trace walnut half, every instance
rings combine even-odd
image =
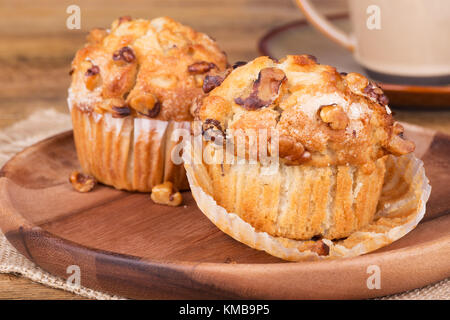
[[[219,121],[215,119],[207,119],[203,122],[202,127],[202,134],[205,140],[214,142],[217,145],[223,145],[223,144],[225,137],[225,133]]]
[[[188,72],[192,74],[203,74],[209,72],[211,69],[216,68],[217,70],[217,66],[214,63],[205,61],[201,61],[192,64],[188,66]]]
[[[302,143],[289,136],[281,135],[279,138],[279,156],[284,159],[285,159],[288,165],[293,165],[303,163],[307,161],[311,158],[311,154],[305,149]]]
[[[226,69],[226,70],[219,72],[215,69],[211,70],[210,74],[206,75],[203,81],[202,88],[204,92],[204,93],[208,93],[217,87],[220,86],[227,76],[231,73],[231,69]]]
[[[371,81],[369,81],[366,87],[363,89],[363,93],[371,99],[381,105],[384,106],[388,105],[389,101],[387,97],[382,90],[378,85]]]
[[[330,105],[325,105],[320,107],[319,111],[319,115],[322,121],[328,124],[332,129],[337,130],[341,130],[346,128],[349,122],[349,119],[347,115],[341,107],[335,104]]]
[[[151,198],[155,203],[160,204],[171,206],[179,206],[182,202],[182,197],[181,193],[175,190],[172,182],[167,181],[163,183],[158,185],[157,185],[152,188]]]
[[[97,65],[93,65],[85,71],[85,85],[87,89],[91,91],[95,89],[96,87],[100,85],[101,80],[100,75],[100,69]]]
[[[248,97],[244,98],[240,97],[235,99],[236,104],[240,105],[249,110],[256,110],[268,106],[274,102],[278,96],[280,87],[283,82],[286,81],[286,75],[281,69],[269,67],[263,69],[260,71],[257,80],[253,84],[252,91]]]
[[[135,54],[132,48],[128,47],[129,46],[125,46],[120,49],[115,51],[113,54],[112,59],[117,62],[121,62],[132,63],[136,58]]]
[[[156,96],[151,93],[143,93],[145,94],[138,95],[130,98],[129,103],[130,107],[131,107],[142,115],[152,118],[155,118],[160,112],[161,108],[161,104],[158,100]]]
[[[415,150],[415,146],[414,142],[406,140],[403,139],[403,134],[404,130],[403,126],[399,123],[395,122],[392,129],[392,134],[388,143],[387,148],[388,151],[397,156],[407,154],[412,152]]]
[[[91,191],[95,186],[96,184],[96,179],[92,176],[81,173],[77,171],[73,171],[70,176],[69,180],[76,191],[83,193]]]

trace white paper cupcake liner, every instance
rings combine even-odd
[[[262,250],[274,256],[291,261],[327,259],[358,256],[373,251],[389,244],[399,239],[415,228],[425,214],[426,203],[432,190],[425,172],[422,161],[411,154],[399,157],[390,156],[387,161],[387,173],[375,219],[370,224],[346,238],[332,241],[327,239],[317,240],[294,240],[286,238],[272,236],[265,232],[260,232],[241,218],[235,213],[227,212],[223,207],[219,206],[207,190],[203,190],[202,186],[211,187],[205,180],[207,169],[192,152],[192,146],[187,142],[183,155],[188,179],[193,196],[202,212],[221,230],[238,241],[243,243],[255,249]],[[320,255],[311,249],[317,241],[321,241],[329,247],[329,253],[325,255]],[[400,186],[407,189],[403,194],[397,196],[393,189],[398,190]],[[195,156],[196,162],[192,161]]]
[[[75,142],[79,161],[84,172],[92,175],[100,182],[117,188],[131,191],[150,192],[152,187],[165,181],[172,181],[178,190],[185,190],[189,188],[183,165],[179,164],[174,164],[171,158],[171,152],[179,141],[172,141],[172,133],[177,129],[190,129],[190,121],[162,121],[153,119],[128,117],[120,118],[115,118],[109,113],[83,112],[79,107],[70,105],[72,118]]]

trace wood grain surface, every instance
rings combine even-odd
[[[199,211],[189,191],[183,193],[184,205],[174,208],[154,204],[147,194],[126,192],[100,185],[87,194],[77,193],[66,179],[71,171],[78,166],[72,132],[63,133],[29,147],[9,161],[0,172],[0,226],[8,239],[22,254],[45,270],[65,278],[68,266],[76,265],[80,268],[82,286],[130,298],[183,299],[237,298],[252,299],[335,299],[368,298],[401,292],[433,283],[449,276],[450,264],[450,199],[445,196],[448,192],[450,145],[450,137],[436,132],[408,125],[405,132],[406,137],[419,137],[417,153],[422,156],[430,183],[436,190],[429,200],[425,217],[416,229],[392,244],[369,254],[353,258],[324,261],[287,262],[246,246],[221,232]],[[367,277],[366,268],[371,265],[378,265],[382,271],[383,285],[380,290],[368,290],[366,283]]]
[[[84,300],[85,298],[72,293],[57,289],[55,289],[36,283],[35,283],[28,279],[14,274],[0,274],[0,300],[8,299],[12,299],[16,300],[23,299],[31,300],[52,299],[79,300]]]
[[[137,17],[149,18],[161,15],[168,15],[190,25],[215,37],[228,53],[230,61],[251,59],[257,55],[257,39],[275,26],[298,19],[301,15],[290,0],[230,0],[226,1],[208,0],[174,0],[90,1],[86,0],[76,1],[82,11],[82,21],[81,30],[68,30],[65,25],[67,6],[75,2],[66,0],[43,0],[39,1],[15,0],[2,0],[0,14],[0,98],[0,128],[10,125],[37,110],[52,108],[66,112],[66,91],[70,80],[68,76],[69,64],[76,50],[83,44],[85,35],[90,28],[108,26],[115,17],[128,14]],[[17,298],[64,299],[75,296],[56,289],[48,289],[24,279],[0,275],[0,298]],[[450,111],[401,110],[396,115],[398,119],[450,133]],[[345,0],[315,0],[323,13],[334,13],[346,11]]]

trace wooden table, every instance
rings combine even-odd
[[[0,129],[26,117],[37,110],[52,108],[66,113],[66,93],[70,79],[68,75],[71,60],[76,50],[83,45],[85,36],[88,30],[94,27],[108,27],[112,20],[122,15],[130,15],[136,17],[149,18],[166,15],[189,25],[214,37],[228,54],[230,61],[248,60],[257,56],[257,41],[269,28],[301,18],[301,14],[290,0],[171,0],[95,1],[82,0],[74,1],[48,0],[32,1],[22,0],[3,0],[0,15]],[[48,288],[17,276],[0,274],[0,299],[76,299],[81,297],[60,290]],[[450,111],[423,111],[402,109],[395,112],[398,119],[450,133]],[[70,30],[66,28],[67,6],[74,3],[81,7],[81,30]],[[331,13],[344,12],[346,8],[344,0],[316,0],[323,13]]]

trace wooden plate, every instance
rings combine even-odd
[[[317,57],[319,62],[337,67],[338,71],[351,72],[357,72],[363,74],[368,77],[367,73],[355,60],[350,52],[328,39],[311,26],[305,21],[295,21],[270,30],[267,34],[263,36],[259,42],[259,50],[262,55],[266,55],[275,58],[281,58],[288,54],[311,54]],[[385,83],[377,81],[388,97],[390,101],[390,105],[396,107],[405,107],[450,108],[450,85],[440,86],[426,86]],[[348,16],[343,14],[327,17],[341,29],[350,32],[350,25]]]
[[[56,275],[66,278],[68,265],[78,265],[81,271],[81,285],[130,298],[260,298],[291,299],[324,298],[365,298],[386,295],[424,286],[450,276],[450,215],[449,181],[450,137],[417,127],[407,126],[407,134],[418,142],[417,153],[423,158],[433,189],[424,221],[412,232],[400,240],[376,252],[355,258],[318,262],[288,263],[241,244],[218,230],[197,208],[189,193],[184,193],[185,206],[173,208],[153,204],[148,194],[122,192],[100,185],[93,192],[82,194],[75,192],[68,182],[69,173],[78,166],[71,132],[60,134],[28,148],[10,160],[0,172],[0,226],[11,243],[23,254],[42,268]],[[376,264],[381,268],[381,289],[367,289],[367,267]]]

